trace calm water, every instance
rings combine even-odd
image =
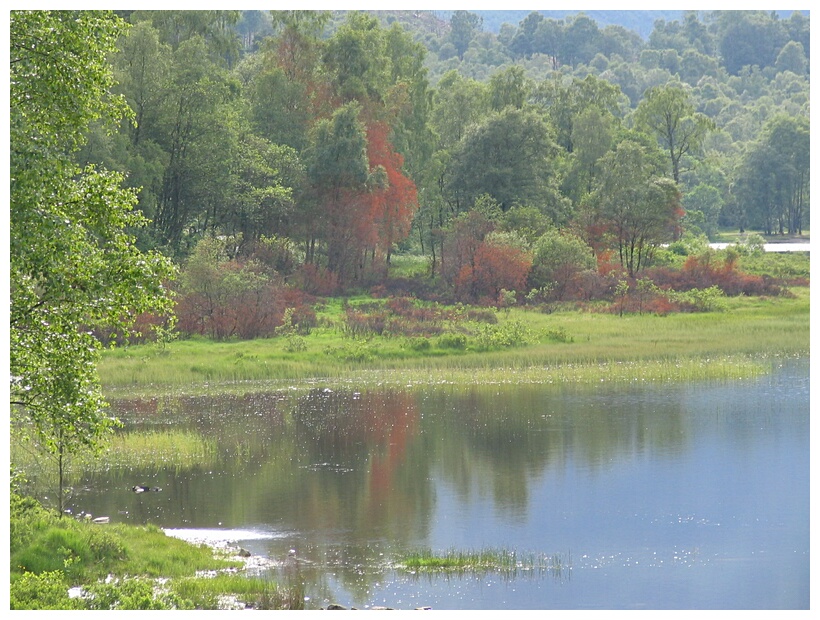
[[[86,482],[87,490],[75,496],[75,509],[120,520],[233,538],[252,553],[283,562],[276,578],[304,580],[312,609],[334,602],[349,606],[432,607],[436,609],[764,609],[809,607],[809,361],[787,363],[773,374],[754,381],[555,391],[534,386],[352,391],[273,392],[248,396],[192,397],[116,401],[115,408],[130,430],[192,430],[217,440],[221,454],[205,467],[181,470],[115,470]],[[515,574],[416,575],[390,566],[402,552],[419,549],[448,550],[508,549],[522,556],[561,558],[561,570],[523,570]],[[163,487],[160,493],[135,494],[127,490],[136,483]]]

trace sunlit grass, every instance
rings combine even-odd
[[[302,584],[285,588],[272,580],[260,577],[252,577],[242,574],[219,573],[209,578],[190,578],[175,580],[170,586],[172,591],[179,596],[192,601],[200,609],[213,609],[236,608],[238,601],[242,608],[251,608],[259,610],[291,610],[304,608],[304,588]]]
[[[99,472],[120,469],[124,471],[133,468],[154,470],[163,469],[181,470],[189,467],[212,465],[216,463],[219,456],[218,440],[189,431],[179,430],[116,433],[104,442],[101,454],[97,457],[90,453],[80,453],[67,461],[65,474],[67,482],[73,483],[81,477]],[[56,466],[49,458],[29,444],[13,440],[10,445],[11,461],[18,467],[37,477],[43,485],[56,484],[52,479],[55,475]]]
[[[96,469],[124,467],[151,468],[161,467],[165,468],[180,469],[216,462],[219,454],[217,440],[189,431],[166,431],[116,433],[107,444],[101,459],[94,459],[80,464],[86,473]]]
[[[396,566],[415,572],[429,571],[474,572],[488,572],[513,573],[529,571],[549,571],[555,574],[560,574],[571,569],[571,556],[561,554],[546,554],[520,553],[513,550],[485,549],[477,551],[464,551],[452,549],[442,554],[436,554],[429,550],[425,550],[408,554],[399,559]]]
[[[220,342],[197,339],[174,342],[161,352],[148,344],[104,352],[99,368],[106,391],[126,390],[130,393],[160,392],[172,388],[265,382],[276,386],[294,383],[363,381],[372,383],[395,382],[398,375],[412,382],[475,381],[489,378],[506,382],[579,383],[599,381],[682,380],[747,376],[765,371],[764,358],[809,355],[809,289],[794,288],[794,298],[729,298],[726,312],[619,316],[611,314],[563,310],[548,314],[518,308],[498,314],[500,326],[509,321],[522,321],[533,335],[533,344],[508,349],[481,351],[469,337],[464,349],[442,348],[437,339],[431,337],[429,347],[421,350],[409,346],[406,338],[374,337],[366,341],[352,341],[331,325],[315,329],[306,339],[305,351],[286,352],[284,339]],[[329,319],[341,312],[341,303],[334,302],[323,309]],[[557,331],[566,335],[565,342],[549,336]]]

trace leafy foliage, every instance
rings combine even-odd
[[[124,112],[122,99],[110,95],[112,75],[105,61],[124,25],[111,14],[91,12],[14,12],[11,18],[11,115],[10,286],[11,290],[10,341],[11,400],[14,414],[48,453],[54,454],[61,474],[64,459],[73,452],[94,447],[114,422],[106,415],[95,367],[100,344],[91,331],[98,327],[124,333],[136,314],[147,311],[165,312],[169,306],[163,283],[174,273],[169,262],[156,253],[140,253],[129,230],[145,223],[135,211],[136,193],[121,187],[123,175],[90,167],[80,170],[72,160],[92,120],[114,121]],[[62,488],[57,507],[62,509]]]

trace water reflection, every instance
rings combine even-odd
[[[242,542],[250,552],[281,560],[282,578],[304,580],[316,607],[329,600],[349,605],[432,606],[451,608],[779,608],[808,607],[809,510],[808,363],[804,361],[755,382],[562,390],[534,386],[441,388],[414,391],[317,389],[308,392],[121,400],[114,404],[128,431],[189,430],[216,441],[218,449],[210,460],[187,468],[129,467],[90,476],[80,483],[89,491],[76,497],[76,508],[130,522],[153,522],[165,528],[232,528],[285,533]],[[558,579],[537,574],[429,576],[396,569],[394,561],[402,552],[421,548],[474,550],[497,548],[573,558]],[[136,495],[127,490],[134,484],[158,485],[163,493]]]

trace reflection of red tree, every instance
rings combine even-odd
[[[405,393],[374,394],[373,400],[362,412],[366,419],[366,437],[371,450],[369,477],[370,504],[381,504],[392,487],[391,483],[397,470],[404,460],[410,440],[418,433],[419,415],[414,396]]]

